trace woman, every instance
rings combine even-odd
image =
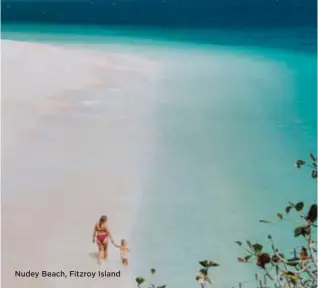
[[[99,251],[98,256],[98,263],[101,264],[101,260],[104,255],[104,260],[107,260],[108,244],[109,238],[114,245],[114,241],[107,225],[107,216],[103,215],[104,216],[101,216],[99,221],[95,224],[94,228],[93,239],[93,243],[97,243]]]

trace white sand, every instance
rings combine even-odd
[[[119,55],[72,48],[63,48],[43,44],[8,41],[2,40],[2,47],[2,267],[3,287],[39,287],[43,288],[56,287],[94,287],[125,288],[134,287],[133,272],[130,267],[124,270],[120,264],[118,250],[110,246],[110,260],[99,269],[96,263],[96,246],[91,243],[93,225],[103,213],[108,215],[110,228],[117,242],[124,237],[130,241],[143,191],[142,184],[153,153],[154,136],[151,132],[151,107],[153,89],[159,67],[155,63],[129,55]],[[94,272],[105,269],[109,271],[121,271],[120,279],[43,279],[20,279],[14,276],[15,271],[76,271]],[[131,252],[131,262],[138,261],[138,256]]]

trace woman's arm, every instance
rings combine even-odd
[[[113,245],[115,242],[110,231],[108,226],[106,226],[106,230],[109,237]]]
[[[96,235],[96,226],[95,224],[94,229],[92,241],[94,243],[95,243]]]

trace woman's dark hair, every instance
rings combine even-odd
[[[99,224],[103,224],[103,223],[107,222],[107,218],[108,220],[107,216],[104,215],[100,217]]]

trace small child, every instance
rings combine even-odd
[[[126,266],[128,265],[128,259],[127,252],[130,252],[129,248],[128,250],[127,242],[124,238],[123,240],[122,238],[121,245],[114,244],[114,246],[120,249],[120,253],[122,264]]]

